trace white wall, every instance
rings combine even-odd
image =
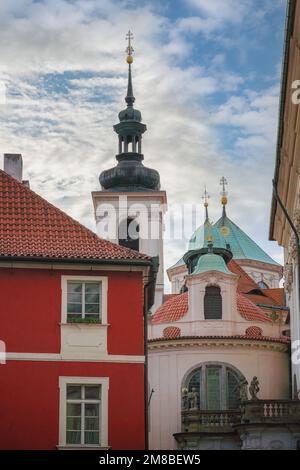
[[[172,434],[181,431],[181,391],[183,378],[189,370],[206,362],[222,362],[236,367],[246,378],[250,384],[253,377],[257,375],[260,385],[259,398],[272,399],[289,399],[288,354],[274,350],[267,346],[260,346],[240,344],[237,339],[235,347],[229,341],[227,346],[219,347],[214,344],[204,346],[168,347],[149,351],[149,377],[150,389],[154,389],[150,405],[150,449],[176,449],[176,442]],[[153,342],[149,347],[153,349]]]

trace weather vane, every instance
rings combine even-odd
[[[128,45],[125,51],[126,53],[127,51],[127,63],[130,64],[134,61],[133,60],[132,54],[134,51],[134,50],[131,44],[131,40],[133,40],[133,33],[129,30],[127,34],[126,35],[126,40],[128,41]]]

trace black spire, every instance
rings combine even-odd
[[[133,36],[130,30],[125,38],[128,40],[128,47],[126,47],[128,68],[128,76],[127,93],[125,100],[127,108],[119,112],[119,123],[114,126],[114,130],[118,135],[119,144],[118,153],[116,156],[118,163],[116,167],[106,170],[101,173],[99,178],[102,189],[109,191],[156,191],[160,189],[160,177],[158,171],[145,167],[142,163],[143,158],[142,149],[142,136],[146,130],[146,125],[142,123],[142,117],[140,111],[133,107],[135,100],[133,93],[131,66],[133,61],[131,41]]]
[[[209,222],[208,207],[208,200],[210,197],[207,191],[207,189],[205,185],[204,195],[202,197],[203,201],[204,199],[205,215],[205,223]]]
[[[133,94],[132,78],[131,69],[131,63],[129,63],[128,74],[128,79],[127,94],[125,98],[125,102],[126,102],[128,107],[133,107],[134,101],[135,103],[135,98]],[[128,57],[130,57],[129,55]]]

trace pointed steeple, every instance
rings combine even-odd
[[[204,200],[205,214],[205,223],[209,222],[208,209],[208,200],[210,197],[207,191],[207,189],[205,185],[204,195],[203,193],[202,199]]]
[[[126,102],[128,107],[133,107],[134,101],[135,103],[135,98],[133,94],[132,76],[131,69],[131,65],[133,61],[133,57],[132,54],[134,50],[131,45],[131,40],[133,39],[133,35],[131,31],[129,30],[126,36],[126,38],[128,41],[128,45],[126,49],[127,54],[128,72],[128,77],[127,94],[125,98],[125,102]]]
[[[128,75],[127,92],[125,100],[128,106],[119,113],[119,123],[114,125],[114,129],[118,136],[118,153],[116,156],[118,163],[116,167],[102,172],[99,178],[101,186],[103,190],[117,191],[156,191],[160,189],[160,178],[159,174],[156,170],[145,167],[142,163],[144,157],[142,153],[142,137],[147,129],[146,125],[142,123],[142,119],[141,112],[133,107],[135,100],[133,93],[132,77],[133,49],[131,43],[133,35],[130,29],[125,37],[128,42],[126,49],[127,56],[126,61],[128,65]]]

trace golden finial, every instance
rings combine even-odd
[[[207,189],[205,185],[204,193],[202,197],[202,198],[204,201],[204,206],[205,208],[208,207],[208,200],[210,197],[207,191]]]
[[[226,178],[223,176],[220,181],[220,185],[222,186],[222,190],[220,194],[221,194],[221,202],[224,207],[226,205],[228,201],[227,198],[226,185],[228,184]]]
[[[208,222],[206,226],[207,226],[207,233],[208,233],[206,237],[206,240],[210,243],[214,242],[213,241],[212,230],[212,226],[213,224],[209,222]]]
[[[131,45],[131,41],[133,38],[133,33],[129,30],[126,36],[126,40],[128,40],[128,45],[125,51],[127,52],[127,58],[126,60],[129,65],[132,64],[133,60],[133,58],[132,54],[134,51],[134,50]]]

